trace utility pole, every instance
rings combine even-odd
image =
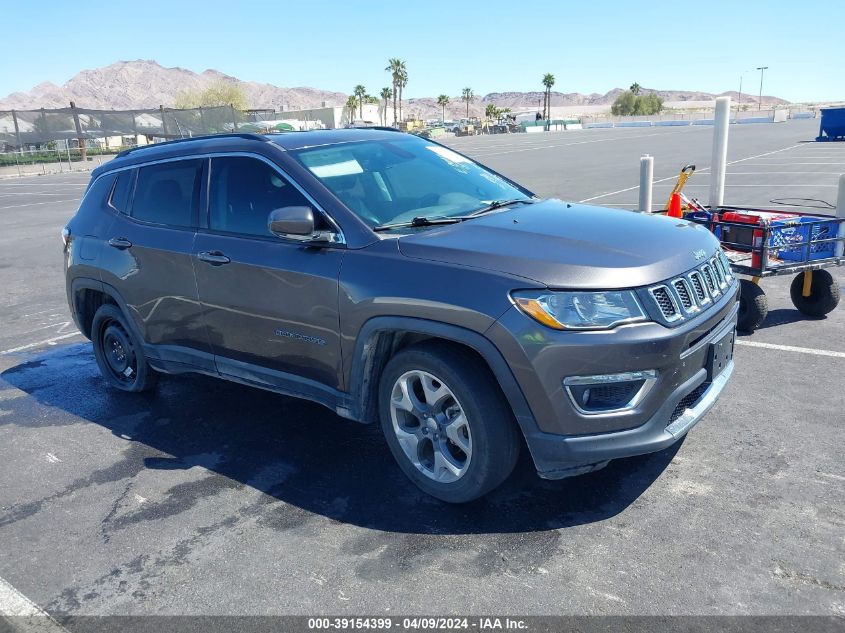
[[[761,110],[762,103],[762,99],[763,79],[764,71],[769,68],[764,66],[765,67],[759,67],[755,69],[761,71],[760,88],[758,102],[758,111]]]
[[[168,130],[167,123],[165,117],[165,112],[162,104],[159,108],[162,124],[162,134],[166,141],[167,140],[168,134]]]
[[[20,134],[20,130],[18,121],[16,113],[14,109],[11,111],[16,138],[18,150],[22,155],[23,151],[23,147]]]
[[[81,160],[84,166],[87,156],[85,141],[83,137],[80,121],[77,109],[74,102],[70,101],[70,106],[77,136],[77,140],[79,148]],[[69,162],[70,164],[70,157]]]

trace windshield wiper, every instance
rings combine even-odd
[[[423,216],[414,217],[411,221],[384,224],[373,227],[373,231],[385,231],[400,228],[429,226],[443,224],[452,224],[463,221],[468,216],[436,217],[431,218]]]
[[[444,224],[452,224],[471,219],[488,212],[514,204],[520,203],[529,204],[536,202],[536,200],[531,198],[519,198],[521,199],[498,200],[493,202],[467,215],[434,217],[418,216],[407,222],[389,223],[375,226],[372,230],[377,232],[390,230],[399,228],[420,227]]]
[[[478,209],[471,213],[465,217],[473,217],[499,209],[508,206],[519,203],[531,204],[537,201],[531,198],[520,198],[516,199],[496,200],[485,206]]]

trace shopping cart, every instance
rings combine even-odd
[[[785,212],[763,209],[725,206],[713,209],[698,205],[694,202],[685,219],[705,225],[718,238],[734,272],[751,278],[740,280],[741,287],[738,329],[751,332],[761,326],[768,313],[768,299],[759,284],[762,279],[774,276],[795,275],[790,288],[791,301],[801,313],[811,317],[822,317],[835,309],[840,300],[840,287],[827,268],[845,264],[843,249],[845,245],[845,218],[797,212]]]

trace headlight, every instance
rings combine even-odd
[[[633,291],[621,290],[619,291],[591,292],[518,291],[511,294],[513,301],[525,313],[539,322],[549,327],[560,330],[571,329],[608,329],[620,324],[648,320]]]

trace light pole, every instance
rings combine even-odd
[[[755,68],[761,72],[760,87],[758,102],[758,111],[761,110],[762,102],[762,97],[763,79],[764,71],[769,67],[759,67]]]
[[[743,83],[744,75],[750,71],[743,71],[740,76],[739,89],[737,108],[737,119],[738,119],[741,111],[742,101],[742,87]]]

